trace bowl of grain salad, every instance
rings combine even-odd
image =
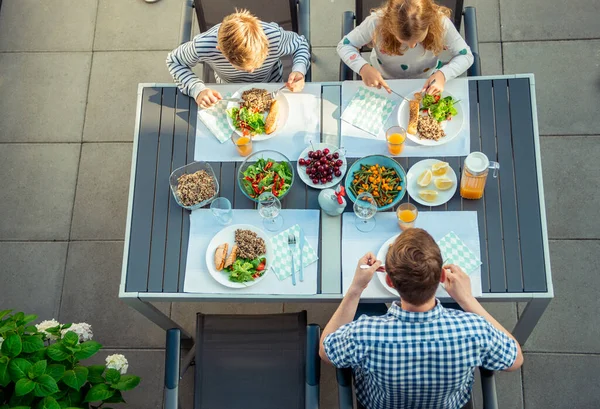
[[[201,162],[193,162],[177,169],[172,172],[169,179],[170,187],[176,202],[182,207],[189,210],[198,209],[208,204],[218,196],[219,186],[216,176],[209,163]]]

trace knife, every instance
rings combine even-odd
[[[298,243],[299,249],[299,256],[300,264],[299,279],[302,283],[304,279],[303,253],[304,241],[305,240],[304,236],[304,232],[302,228],[300,228],[299,233],[299,245]]]

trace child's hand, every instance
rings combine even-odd
[[[443,92],[446,80],[445,76],[442,71],[438,71],[430,76],[425,83],[425,84],[420,92],[425,92],[432,95],[440,94]],[[435,80],[435,83],[431,83]]]
[[[467,303],[473,298],[472,293],[470,279],[468,275],[458,266],[452,264],[444,266],[446,277],[444,281],[444,285],[445,289],[448,293],[458,304],[462,306]]]
[[[303,90],[305,83],[305,77],[302,73],[295,71],[291,72],[285,85],[290,91],[295,92],[299,92]]]
[[[359,260],[351,286],[352,287],[362,292],[367,287],[373,276],[375,272],[381,265],[381,261],[377,260],[375,255],[370,252],[366,254]],[[366,269],[362,269],[360,265],[369,265],[370,267]]]
[[[365,64],[360,70],[359,74],[362,78],[364,84],[369,87],[375,87],[379,89],[383,88],[389,93],[391,93],[391,90],[383,78],[380,72],[369,64]]]
[[[198,94],[196,100],[197,104],[202,108],[208,108],[218,102],[222,97],[220,93],[211,89],[207,88]]]

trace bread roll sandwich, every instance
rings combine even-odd
[[[413,135],[417,133],[417,129],[420,103],[416,100],[411,100],[409,104],[409,119],[407,131],[408,133]]]
[[[237,252],[238,246],[233,244],[230,255],[226,258],[225,263],[223,268],[227,268],[232,265],[235,261],[237,256]]]
[[[218,246],[215,252],[214,259],[215,264],[215,268],[219,271],[220,271],[224,268],[228,250],[228,244],[226,243]]]
[[[279,111],[279,102],[275,99],[271,104],[269,112],[265,122],[265,130],[266,134],[271,134],[276,130]]]

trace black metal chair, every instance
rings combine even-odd
[[[222,408],[233,409],[319,409],[320,359],[318,355],[320,328],[313,324],[307,326],[307,311],[296,313],[261,315],[211,315],[197,314],[197,325],[195,346],[184,358],[180,368],[180,330],[174,329],[167,331],[165,374],[165,409],[178,409],[178,384],[189,366],[195,365],[194,400],[194,409]]]
[[[461,22],[464,16],[464,24],[465,40],[471,49],[474,57],[474,62],[467,72],[469,76],[477,76],[481,75],[481,64],[478,49],[478,42],[476,12],[474,7],[466,7],[463,12],[463,0],[436,0],[438,4],[444,5],[452,10],[453,22],[458,31],[460,30]],[[342,37],[348,34],[354,27],[359,25],[370,13],[372,9],[380,7],[384,0],[355,0],[355,13],[349,11],[343,12],[342,23]],[[340,65],[339,77],[340,81],[358,79],[354,72],[341,60]],[[364,47],[359,51],[368,53],[371,49]]]
[[[187,3],[183,10],[180,39],[180,44],[189,41],[191,37],[192,25],[192,10],[195,10],[200,32],[203,32],[222,21],[224,17],[234,12],[236,8],[240,9],[244,8],[250,11],[263,21],[276,23],[286,30],[293,31],[305,37],[310,45],[310,0],[183,0]],[[207,64],[203,64],[203,79],[204,83],[214,82],[213,72]],[[284,79],[291,72],[292,62],[292,57],[286,57],[281,60],[284,68]],[[311,71],[310,66],[305,77],[306,82],[311,80]]]

